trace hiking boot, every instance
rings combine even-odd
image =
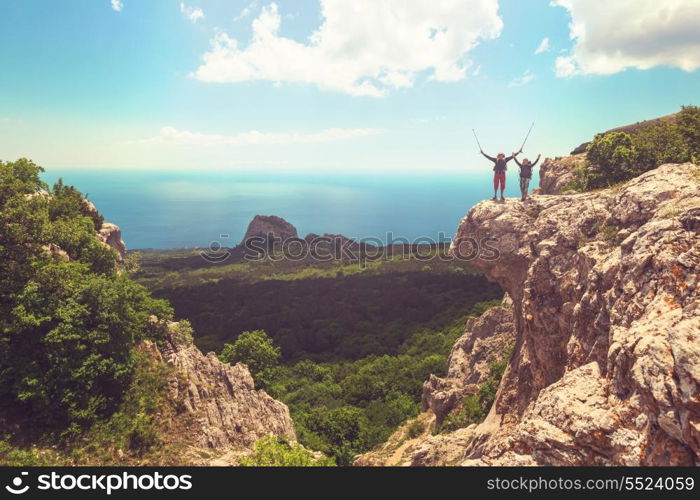
[[[497,201],[497,197],[495,195],[492,199],[492,201]]]
[[[501,201],[505,201],[505,197],[504,199],[503,194],[500,199]]]

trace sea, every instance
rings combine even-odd
[[[108,221],[118,225],[129,249],[161,249],[207,247],[216,242],[226,247],[236,246],[243,237],[249,223],[255,215],[276,215],[292,223],[302,237],[310,232],[340,234],[355,239],[387,244],[402,239],[416,243],[449,241],[462,218],[474,204],[493,196],[492,172],[486,166],[483,171],[446,172],[414,171],[409,172],[323,173],[210,171],[202,170],[173,171],[161,170],[48,168],[43,177],[50,185],[59,178],[86,194]],[[508,169],[506,197],[519,197],[517,170]],[[535,175],[531,184],[531,189],[540,183]]]

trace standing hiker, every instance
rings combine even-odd
[[[503,193],[504,193],[506,178],[507,163],[516,157],[521,152],[514,153],[509,157],[505,157],[504,153],[498,153],[497,157],[494,158],[488,155],[481,149],[480,153],[494,163],[494,196],[492,200],[497,200],[497,193],[500,185],[501,197],[501,201],[505,200]]]
[[[524,201],[528,198],[528,191],[529,185],[532,175],[532,171],[539,161],[541,157],[541,154],[538,154],[536,161],[532,164],[526,157],[521,164],[515,157],[515,161],[520,168],[520,180],[521,200]]]

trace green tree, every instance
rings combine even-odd
[[[594,166],[588,181],[589,188],[605,187],[629,178],[634,171],[633,163],[636,153],[631,135],[623,132],[617,132],[605,135],[598,134],[587,150],[587,158]]]
[[[689,160],[697,164],[700,160],[700,106],[683,106],[677,117],[679,131],[683,137],[688,151]]]
[[[275,345],[273,340],[262,330],[254,330],[256,331],[243,332],[232,345],[226,343],[219,357],[223,362],[234,364],[240,362],[246,364],[257,383],[263,387],[266,379],[265,374],[277,365],[281,356],[281,350]]]
[[[51,197],[49,207],[49,215],[51,220],[58,220],[59,218],[74,219],[80,217],[88,217],[91,221],[95,230],[99,230],[104,222],[104,218],[84,197],[80,191],[73,186],[65,186],[61,177],[59,180],[55,183],[51,192]]]
[[[345,406],[329,410],[322,408],[314,408],[302,423],[308,430],[323,437],[326,446],[320,450],[334,457],[339,465],[350,465],[355,455],[369,448],[370,428],[369,422],[363,410],[359,408],[349,406]]]
[[[38,176],[44,171],[28,159],[0,164],[0,419],[30,421],[35,432],[78,432],[100,419],[108,417],[118,406],[124,392],[129,386],[134,370],[133,352],[136,343],[144,338],[160,339],[163,333],[149,327],[148,319],[152,314],[166,319],[173,313],[166,303],[153,299],[148,291],[117,271],[116,253],[96,239],[94,221],[84,213],[84,199],[78,191],[58,183],[51,194]]]
[[[642,126],[630,134],[619,132],[597,135],[587,149],[587,163],[574,170],[572,180],[566,188],[581,191],[605,187],[627,180],[666,163],[681,163],[692,162],[697,164],[700,160],[700,106],[684,106],[674,118],[658,122],[651,125]]]

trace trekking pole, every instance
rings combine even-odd
[[[479,140],[476,133],[474,129],[472,129],[472,131],[476,140],[477,143],[480,150],[480,151],[483,150],[483,149],[480,144]]]
[[[532,131],[535,123],[533,122],[521,147],[519,151],[523,153],[523,149]]]

